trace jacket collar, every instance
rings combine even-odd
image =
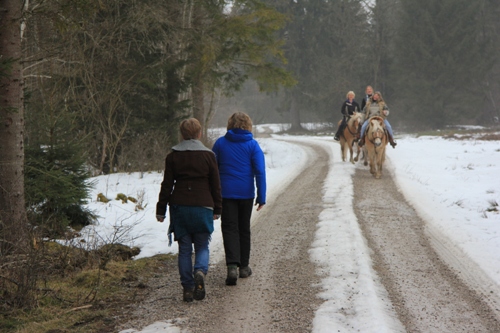
[[[184,140],[182,141],[178,144],[173,147],[172,148],[173,151],[212,151],[206,147],[201,142],[201,141],[193,139],[189,139],[191,140]]]

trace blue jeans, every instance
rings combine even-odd
[[[178,265],[181,283],[184,288],[194,288],[195,285],[194,280],[194,272],[200,270],[206,275],[208,271],[209,257],[209,247],[210,233],[196,233],[192,234],[187,234],[177,240],[179,249],[178,258]],[[192,255],[193,248],[192,244],[194,244],[195,254],[195,259],[194,268],[193,270]]]
[[[392,128],[390,124],[387,120],[388,119],[384,119],[384,123],[386,128],[388,132],[391,137],[394,137]],[[361,129],[361,138],[363,138],[365,134],[366,129],[369,123],[369,120],[368,120],[364,122]]]

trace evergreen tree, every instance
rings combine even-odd
[[[59,85],[52,86],[47,84],[27,96],[27,104],[30,111],[26,117],[26,126],[29,133],[26,137],[25,186],[27,211],[30,221],[42,229],[45,236],[52,236],[59,235],[65,231],[68,226],[80,228],[91,223],[94,218],[93,213],[84,207],[89,197],[90,190],[93,184],[89,182],[90,172],[82,143],[75,134],[78,130],[78,116],[74,113],[69,111],[57,93]],[[32,98],[45,100],[44,104],[30,104]]]
[[[283,42],[275,34],[285,24],[285,16],[258,0],[239,0],[232,2],[232,8],[230,13],[224,12],[228,1],[207,2],[203,1],[195,2],[197,9],[193,15],[192,30],[197,32],[189,42],[188,54],[190,59],[194,60],[187,66],[187,74],[191,79],[193,114],[203,125],[208,124],[213,116],[213,100],[207,103],[205,99],[206,94],[213,97],[216,89],[226,95],[230,95],[241,88],[242,84],[249,78],[254,79],[259,85],[261,90],[266,91],[276,90],[281,86],[292,86],[295,82],[289,72],[285,71],[282,65],[286,61],[282,49]]]
[[[267,2],[290,18],[283,32],[286,41],[285,50],[285,55],[288,60],[287,69],[294,74],[299,83],[295,87],[287,89],[281,110],[290,112],[292,128],[301,129],[300,121],[305,112],[320,115],[321,119],[326,120],[336,121],[340,114],[338,110],[347,91],[363,89],[369,76],[369,63],[367,59],[366,51],[370,41],[368,33],[367,14],[361,1],[345,1],[341,0],[327,1],[310,0],[303,1],[268,0]]]
[[[401,16],[397,48],[397,61],[396,76],[399,81],[398,100],[407,120],[417,125],[436,128],[441,128],[446,125],[474,120],[480,112],[484,101],[483,91],[485,75],[492,65],[492,56],[490,40],[486,39],[482,32],[480,18],[482,1],[452,0],[437,1],[433,0],[424,0],[417,2],[410,0],[401,0]]]
[[[478,120],[478,124],[487,125],[496,124],[497,126],[500,122],[500,20],[497,19],[500,17],[500,2],[495,0],[481,0],[480,18],[479,19],[482,25],[482,38],[490,41],[493,51],[493,66],[488,72],[485,80],[484,89],[485,106],[480,115]]]
[[[392,82],[391,75],[394,59],[394,41],[397,34],[397,27],[399,7],[399,0],[375,0],[373,7],[369,7],[368,18],[370,23],[368,36],[369,36],[368,42],[365,50],[361,52],[366,56],[363,61],[370,66],[370,77],[365,84],[373,86],[375,90],[381,91],[385,99],[391,104],[392,95],[397,86]]]
[[[48,146],[43,145],[27,147],[26,154],[25,177],[26,199],[30,221],[43,229],[43,235],[53,237],[62,234],[70,226],[78,229],[91,223],[95,217],[93,213],[84,207],[87,202],[90,190],[93,184],[88,182],[89,173],[85,165],[86,161],[84,155],[80,155],[76,144],[71,142]]]

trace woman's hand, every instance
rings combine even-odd
[[[265,204],[260,204],[256,203],[255,206],[259,206],[257,207],[257,211],[260,211],[263,207]]]

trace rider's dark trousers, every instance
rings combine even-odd
[[[342,132],[345,128],[347,125],[347,121],[345,116],[344,116],[340,125],[339,126],[337,131],[335,135],[336,137],[340,137],[340,136]]]

